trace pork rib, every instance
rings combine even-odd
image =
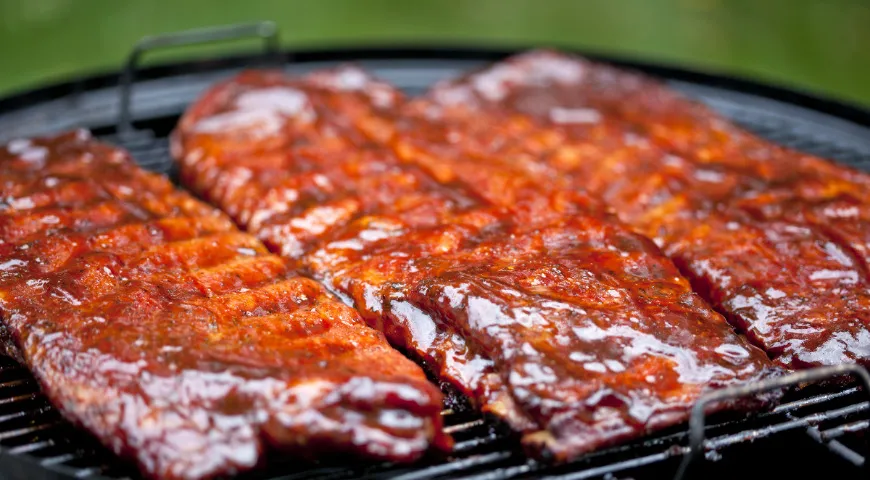
[[[535,453],[564,459],[683,420],[688,409],[705,389],[762,379],[776,371],[761,352],[733,333],[725,321],[702,301],[651,241],[629,231],[592,199],[557,182],[547,183],[502,157],[510,141],[501,130],[482,127],[474,138],[454,137],[452,127],[428,118],[426,110],[407,105],[399,92],[351,67],[291,79],[275,72],[248,72],[214,87],[186,113],[174,135],[173,152],[180,161],[183,181],[301,268],[351,303],[396,346],[409,352],[443,380],[470,396],[483,410],[503,419],[523,434],[523,442]]]
[[[518,139],[514,156],[535,154],[543,165],[609,203],[623,220],[657,241],[706,299],[781,365],[791,368],[854,362],[870,364],[870,182],[870,175],[774,145],[742,130],[700,104],[687,99],[650,78],[562,54],[544,51],[522,54],[478,72],[436,86],[427,94],[430,111],[449,117],[463,117],[468,124],[494,122],[512,130],[513,136],[542,139],[535,148]]]
[[[173,187],[165,178],[139,169],[123,151],[92,140],[87,132],[78,131],[55,137],[13,141],[0,149],[0,239],[0,303],[7,345],[31,369],[48,398],[68,419],[92,432],[114,452],[136,460],[145,475],[156,478],[205,478],[247,470],[260,463],[265,447],[312,458],[323,452],[343,452],[364,457],[402,461],[416,460],[432,445],[447,448],[449,441],[440,430],[441,395],[419,368],[390,347],[380,333],[366,326],[359,316],[310,279],[295,276],[282,259],[269,253],[255,237],[240,232],[225,215]]]

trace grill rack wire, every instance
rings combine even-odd
[[[320,464],[302,465],[276,455],[265,468],[244,476],[250,479],[301,479],[399,478],[406,480],[459,478],[485,480],[543,477],[562,480],[635,478],[688,477],[703,472],[707,478],[729,478],[733,469],[745,477],[752,471],[760,477],[792,471],[799,475],[807,462],[779,459],[767,468],[758,463],[747,469],[745,463],[783,454],[779,444],[787,444],[790,452],[806,452],[811,462],[826,461],[829,471],[858,476],[868,474],[870,443],[870,377],[862,367],[841,366],[792,374],[773,382],[715,392],[695,406],[688,431],[682,425],[621,445],[596,451],[570,464],[555,466],[540,463],[523,456],[507,428],[477,414],[460,400],[453,399],[442,413],[447,430],[457,441],[449,458],[429,458],[411,466],[324,461]],[[103,91],[79,92],[81,99],[66,91],[54,99],[33,100],[33,94],[20,96],[16,101],[0,100],[0,140],[63,128],[46,120],[48,114],[72,105],[69,123],[90,126],[99,137],[129,150],[142,167],[175,176],[166,139],[182,108],[198,93],[184,85],[196,79],[203,89],[217,77],[207,75],[199,79],[184,78],[191,68],[189,63],[136,83],[137,64],[144,52],[156,48],[254,36],[263,39],[268,59],[286,62],[291,56],[277,53],[277,30],[269,21],[146,38],[136,45],[122,74]],[[109,453],[88,434],[75,429],[50,406],[30,373],[11,359],[0,356],[0,478],[78,479],[115,479],[138,478],[134,468]],[[637,64],[628,65],[665,76],[673,87],[701,100],[755,133],[790,147],[870,170],[870,127],[870,115],[857,109],[846,119],[802,107],[801,103],[824,106],[825,102],[785,91],[786,102],[769,98],[773,90],[735,81],[721,88],[723,79]],[[416,63],[413,56],[432,57],[433,51],[375,53],[374,72],[415,94],[433,81],[505,55],[500,52],[434,54],[455,62]],[[781,404],[771,411],[747,415],[731,412],[705,417],[703,404],[785,385],[792,387]],[[137,115],[131,113],[134,86],[147,89],[156,107]],[[308,70],[365,54],[358,52],[313,54]],[[805,383],[845,375],[856,377],[864,387],[836,381],[809,387]],[[206,70],[218,69],[225,76],[239,62],[227,60],[226,64],[208,63]],[[160,83],[163,76],[181,76],[177,83]],[[390,61],[393,56],[411,58],[412,64]],[[245,57],[240,65],[249,65],[263,57]],[[738,92],[747,89],[761,92],[761,96]],[[835,104],[830,110],[839,113],[844,107]],[[852,122],[854,115],[862,122],[864,127]],[[296,54],[297,60],[306,61],[305,54]]]

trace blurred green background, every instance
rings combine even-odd
[[[270,19],[280,24],[283,43],[289,47],[437,44],[441,43],[506,46],[529,45],[570,46],[589,51],[671,63],[708,71],[729,73],[805,90],[870,106],[870,1],[862,0],[489,0],[241,0],[0,0],[0,95],[78,75],[118,68],[133,43],[143,35],[234,22]],[[213,54],[188,51],[147,57],[158,60],[171,56]]]

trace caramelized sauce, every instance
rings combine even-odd
[[[469,396],[481,409],[503,419],[523,434],[523,442],[535,453],[561,460],[686,419],[688,408],[709,388],[748,382],[777,373],[763,353],[732,332],[730,326],[695,294],[676,268],[652,242],[625,227],[597,201],[580,192],[527,149],[540,146],[493,121],[483,123],[433,115],[426,103],[407,103],[398,92],[352,67],[291,79],[274,72],[248,72],[212,88],[182,118],[173,146],[185,183],[348,302],[395,345],[413,355],[446,382]],[[279,109],[280,98],[302,99],[293,113]]]
[[[326,452],[397,461],[415,461],[431,447],[449,448],[449,440],[441,431],[441,393],[427,381],[421,369],[390,347],[381,335],[313,280],[296,276],[281,258],[270,254],[256,238],[238,231],[226,216],[173,187],[165,178],[140,170],[121,150],[93,141],[85,131],[48,138],[15,141],[0,149],[0,303],[4,326],[4,345],[31,369],[49,399],[68,419],[92,432],[115,453],[135,459],[146,476],[157,478],[208,478],[247,470],[263,462],[263,450],[274,449],[313,459]]]
[[[536,155],[539,166],[604,200],[627,223],[655,240],[692,281],[697,291],[781,366],[796,368],[870,361],[870,255],[870,175],[779,147],[743,131],[700,104],[692,102],[649,78],[557,53],[531,52],[432,89],[424,105],[446,118],[461,117],[470,126],[497,124],[516,138],[513,156]]]

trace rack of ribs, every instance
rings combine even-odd
[[[277,449],[304,457],[337,452],[402,462],[417,459],[432,446],[448,449],[450,441],[441,430],[441,394],[419,367],[389,346],[382,334],[368,327],[358,314],[312,280],[295,275],[283,260],[272,254],[254,237],[239,231],[225,215],[173,187],[167,178],[139,169],[125,152],[93,140],[87,132],[80,131],[49,138],[13,141],[0,149],[0,307],[3,320],[3,346],[32,371],[50,401],[71,421],[91,432],[115,453],[136,460],[145,475],[156,478],[208,478],[250,469],[261,462],[264,449]]]
[[[221,209],[300,269],[353,305],[371,325],[384,332],[391,343],[425,365],[437,378],[468,396],[479,409],[503,420],[520,434],[527,449],[538,456],[561,460],[685,420],[688,409],[706,389],[749,382],[779,373],[762,352],[735,334],[725,320],[698,297],[675,267],[650,240],[630,231],[596,201],[555,178],[545,183],[547,169],[532,158],[504,159],[512,141],[503,129],[481,125],[468,137],[406,102],[400,92],[351,66],[291,79],[278,72],[247,72],[213,87],[186,112],[173,135],[173,153],[180,161],[182,182]],[[741,405],[757,406],[772,399],[758,397]]]
[[[703,105],[693,102],[650,78],[559,53],[540,51],[522,54],[467,76],[435,86],[423,101],[432,115],[471,125],[497,123],[515,138],[514,157],[534,155],[540,163],[536,168],[548,168],[607,203],[626,223],[655,240],[680,268],[702,296],[781,366],[792,368],[855,362],[870,364],[870,175],[769,143],[737,127]]]

